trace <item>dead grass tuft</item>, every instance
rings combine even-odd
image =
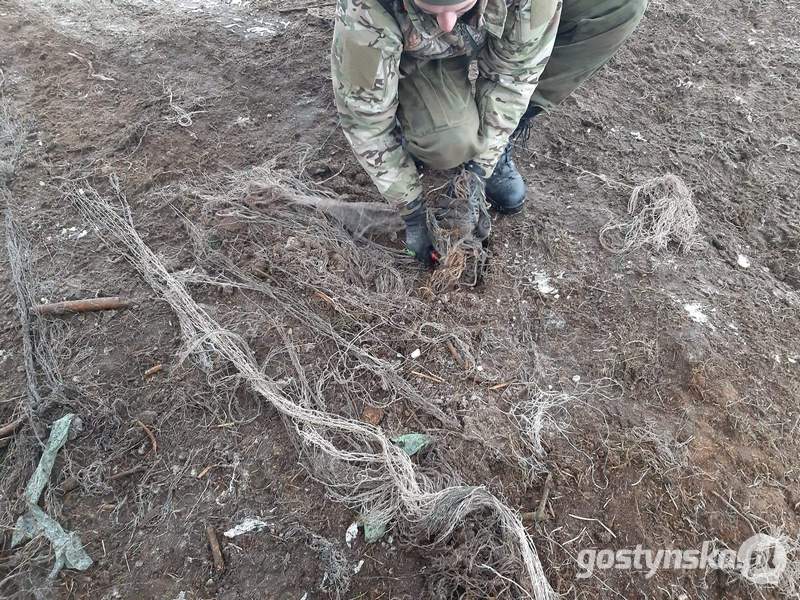
[[[631,218],[628,222],[610,221],[600,230],[600,243],[606,250],[618,254],[645,247],[650,247],[657,252],[666,250],[670,243],[675,243],[682,254],[692,250],[697,242],[695,231],[700,221],[691,192],[681,178],[671,173],[661,177],[654,178],[634,188],[628,204],[628,213]],[[621,235],[622,239],[609,239]]]

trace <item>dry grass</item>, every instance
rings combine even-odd
[[[534,385],[526,398],[517,402],[512,406],[511,415],[519,431],[520,437],[520,447],[516,452],[518,461],[529,476],[533,478],[537,477],[546,471],[546,451],[543,445],[543,437],[548,433],[562,431],[563,424],[559,418],[559,413],[575,403],[575,398],[564,392],[543,390]]]
[[[699,222],[699,217],[691,192],[683,181],[674,174],[667,175],[649,180],[633,189],[628,205],[629,222],[610,221],[600,230],[600,242],[606,250],[619,254],[644,247],[650,247],[657,252],[666,250],[669,244],[675,243],[681,253],[686,253],[692,250],[698,241],[695,232]],[[622,234],[622,240],[611,239],[612,234]]]

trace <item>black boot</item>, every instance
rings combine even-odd
[[[487,199],[494,209],[503,214],[515,214],[523,210],[526,194],[526,186],[513,161],[511,154],[513,146],[513,141],[509,141],[492,174],[486,181],[485,191]]]
[[[524,114],[490,177],[486,181],[486,193],[487,199],[495,210],[504,214],[515,214],[523,210],[526,194],[526,186],[514,163],[511,155],[514,145],[519,140],[527,141],[531,119],[541,111],[540,107],[531,105]]]

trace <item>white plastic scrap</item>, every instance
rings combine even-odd
[[[353,571],[354,574],[358,574],[362,568],[365,563],[365,559],[362,559],[354,566]]]
[[[534,274],[534,281],[536,285],[539,292],[544,295],[557,294],[559,289],[550,284],[550,278],[546,273],[538,272]]]
[[[345,536],[345,541],[348,547],[351,548],[354,541],[358,535],[358,522],[354,522],[347,528]]]
[[[421,351],[418,347],[417,349],[413,350],[409,357],[412,359],[418,359],[421,355]]]
[[[702,312],[702,306],[697,303],[684,303],[684,308],[688,314],[691,320],[697,323],[703,324],[708,322],[708,316]]]
[[[223,532],[223,535],[228,538],[234,538],[245,533],[248,533],[255,530],[260,530],[269,526],[267,523],[259,519],[251,518],[247,518],[239,524]]]
[[[737,264],[741,267],[746,269],[750,267],[751,263],[750,259],[746,256],[740,253],[739,253],[737,257]]]

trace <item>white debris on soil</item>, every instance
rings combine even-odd
[[[685,303],[684,308],[688,314],[691,320],[697,323],[704,324],[708,322],[708,316],[702,312],[702,306],[698,303]]]
[[[413,350],[409,357],[412,359],[418,359],[421,355],[421,351],[418,347],[417,349]]]
[[[740,253],[739,253],[737,257],[737,264],[741,267],[746,269],[750,267],[751,263],[750,259],[746,256]]]
[[[345,541],[348,547],[348,548],[352,548],[353,541],[357,538],[358,534],[358,522],[354,522],[347,528],[345,536]]]
[[[362,559],[354,566],[353,571],[354,574],[358,574],[362,568],[366,560]]]
[[[558,289],[550,283],[550,278],[546,272],[536,272],[534,275],[534,282],[536,285],[539,292],[544,295],[558,295]]]
[[[269,524],[259,519],[251,518],[247,518],[239,524],[225,531],[223,535],[228,538],[234,538],[240,535],[256,530],[256,531],[268,527]]]
[[[245,33],[255,34],[261,37],[268,36],[272,36],[283,30],[288,26],[288,22],[278,21],[274,25],[256,26],[247,28]]]
[[[642,142],[646,142],[647,141],[639,131],[631,131],[630,134],[632,137],[638,141]]]

